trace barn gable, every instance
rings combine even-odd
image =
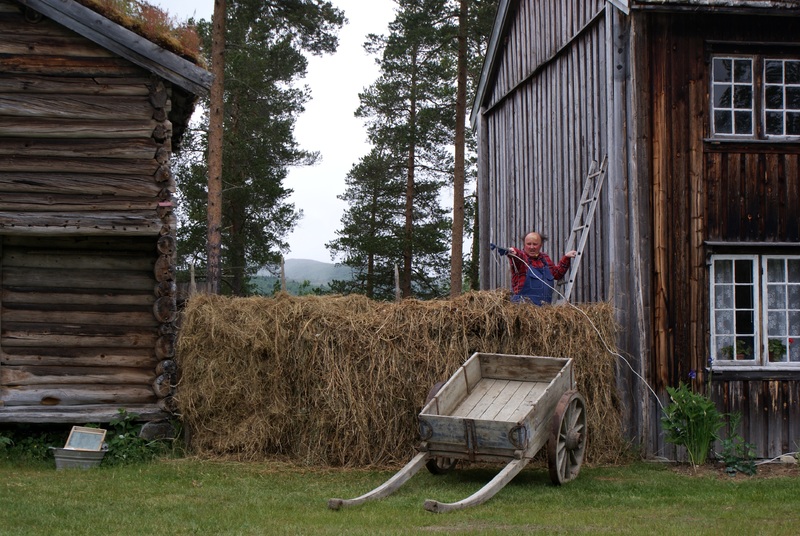
[[[105,422],[116,416],[120,407],[149,420],[164,418],[174,407],[174,388],[175,250],[174,181],[169,167],[171,156],[192,113],[198,95],[207,93],[211,78],[206,71],[70,0],[0,0],[0,422]]]
[[[542,230],[551,237],[548,250],[559,255],[568,237],[582,178],[593,160],[610,159],[606,183],[577,281],[576,301],[613,300],[621,330],[617,343],[627,358],[619,362],[618,379],[628,434],[647,454],[674,457],[676,451],[664,442],[660,427],[661,407],[668,402],[665,388],[688,380],[690,371],[698,373],[697,388],[708,388],[721,410],[743,413],[742,437],[756,445],[758,456],[769,457],[796,449],[800,436],[800,311],[800,40],[797,33],[800,2],[792,0],[570,1],[502,1],[471,119],[479,134],[479,220],[482,226],[481,277],[483,289],[508,286],[507,268],[491,256],[487,242],[515,245],[527,230]],[[747,354],[730,351],[737,341],[748,348]]]

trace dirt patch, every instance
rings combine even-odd
[[[796,464],[782,463],[764,463],[756,465],[756,473],[752,476],[741,472],[737,472],[730,474],[726,471],[724,465],[720,464],[708,464],[697,467],[693,467],[688,464],[680,464],[673,466],[672,470],[676,473],[688,476],[711,477],[715,477],[728,480],[733,479],[772,478],[785,477],[800,477],[800,465]]]

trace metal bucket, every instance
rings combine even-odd
[[[73,468],[82,469],[87,469],[98,466],[101,462],[105,454],[105,451],[83,451],[71,449],[59,448],[54,448],[54,452],[56,468],[58,470]]]

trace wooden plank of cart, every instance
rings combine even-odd
[[[328,506],[332,509],[358,505],[370,500],[382,498],[394,492],[423,467],[435,474],[450,471],[460,459],[475,462],[505,462],[505,466],[492,480],[474,494],[458,502],[446,503],[430,500],[424,501],[424,508],[433,512],[443,512],[481,504],[491,498],[528,464],[541,448],[547,445],[550,479],[559,486],[577,477],[584,456],[587,436],[585,400],[576,389],[572,359],[501,354],[475,353],[445,383],[434,385],[418,418],[420,437],[419,453],[405,466],[382,485],[367,493],[353,499],[329,499]]]

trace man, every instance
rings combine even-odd
[[[542,249],[544,238],[537,232],[531,232],[525,236],[523,250],[513,247],[509,249],[499,248],[490,243],[490,249],[496,249],[500,255],[508,255],[512,273],[512,302],[529,302],[539,305],[552,302],[552,295],[554,287],[554,281],[563,278],[570,266],[572,258],[576,257],[577,253],[574,249],[566,253],[556,266],[551,259]]]

